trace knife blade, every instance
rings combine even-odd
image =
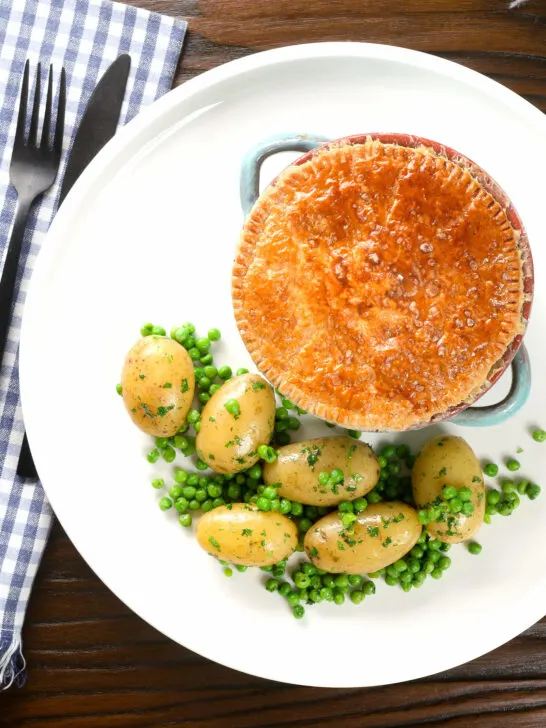
[[[59,202],[60,206],[77,179],[95,156],[114,135],[116,131],[126,90],[131,61],[129,54],[122,54],[110,65],[101,78],[92,93],[76,133],[68,158],[60,191]],[[26,432],[25,433],[17,467],[17,475],[27,478],[37,478],[37,473],[30,449]]]

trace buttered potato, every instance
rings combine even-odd
[[[422,531],[415,509],[402,502],[393,501],[370,505],[363,511],[359,513],[353,527],[349,530],[344,527],[338,512],[332,512],[315,523],[307,532],[304,542],[305,551],[314,565],[328,572],[352,574],[371,573],[390,565],[408,553],[417,542]]]
[[[196,445],[200,458],[214,471],[224,474],[236,473],[249,468],[260,459],[257,450],[260,445],[269,443],[273,433],[276,407],[273,389],[259,374],[247,373],[230,379],[212,396],[203,409],[200,422],[200,429],[196,439]]]
[[[146,336],[137,341],[127,354],[123,367],[121,380],[123,401],[132,421],[145,433],[159,437],[169,437],[175,434],[184,423],[192,402],[195,386],[195,379],[193,363],[186,350],[177,342],[169,338],[161,336]]]
[[[234,503],[219,507],[203,515],[197,524],[196,535],[200,546],[210,554],[234,564],[249,566],[266,566],[274,564],[286,558],[293,553],[297,545],[298,537],[297,527],[293,521],[276,512],[262,512],[255,505],[243,503]]]
[[[352,500],[365,495],[378,483],[380,468],[378,461],[370,447],[364,443],[345,436],[335,436],[312,439],[279,448],[277,460],[264,466],[263,477],[266,485],[281,484],[278,490],[280,496],[308,505],[321,506],[333,506],[344,500]],[[331,474],[335,470],[342,471],[343,479],[338,483],[329,483],[321,473]]]
[[[447,543],[457,543],[470,538],[478,531],[483,522],[486,502],[484,482],[480,465],[473,451],[462,437],[444,435],[432,439],[426,443],[414,464],[412,475],[412,484],[414,499],[418,507],[422,509],[440,507],[437,519],[430,522],[426,527],[430,535]],[[453,488],[453,496],[457,499],[459,489],[463,489],[462,494],[464,498],[457,503],[456,510],[462,505],[462,510],[452,511],[442,497],[445,487]]]

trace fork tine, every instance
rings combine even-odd
[[[39,114],[41,83],[40,85],[41,75],[41,64],[38,62],[37,71],[32,114],[30,126],[28,144],[34,146],[37,144],[37,134]]]
[[[62,145],[64,130],[64,123],[66,99],[66,76],[64,66],[61,71],[58,106],[55,132],[54,139],[54,150],[57,156],[60,157],[62,149]]]
[[[19,109],[16,129],[15,138],[15,143],[20,144],[24,143],[26,123],[27,105],[29,78],[29,62],[28,58],[25,64],[23,79],[21,88]]]
[[[45,149],[49,148],[49,142],[51,123],[52,99],[53,73],[53,68],[50,64],[48,79],[46,106],[41,141],[41,147]]]

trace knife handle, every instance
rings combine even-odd
[[[17,467],[17,475],[24,478],[37,478],[38,476],[36,468],[32,457],[26,432],[25,433]]]

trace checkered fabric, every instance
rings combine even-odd
[[[105,0],[0,0],[0,249],[4,255],[16,209],[16,193],[9,183],[9,172],[24,65],[29,58],[33,74],[39,61],[45,71],[52,62],[56,83],[63,65],[67,75],[67,99],[62,164],[56,183],[33,209],[24,240],[13,316],[0,372],[0,690],[14,683],[21,685],[25,679],[25,664],[21,649],[21,631],[30,591],[47,540],[52,518],[51,510],[40,483],[26,481],[15,474],[24,431],[18,385],[18,352],[22,310],[34,262],[54,214],[67,153],[90,95],[105,69],[122,53],[130,54],[132,63],[120,124],[126,123],[142,108],[170,89],[186,30],[186,22]]]

